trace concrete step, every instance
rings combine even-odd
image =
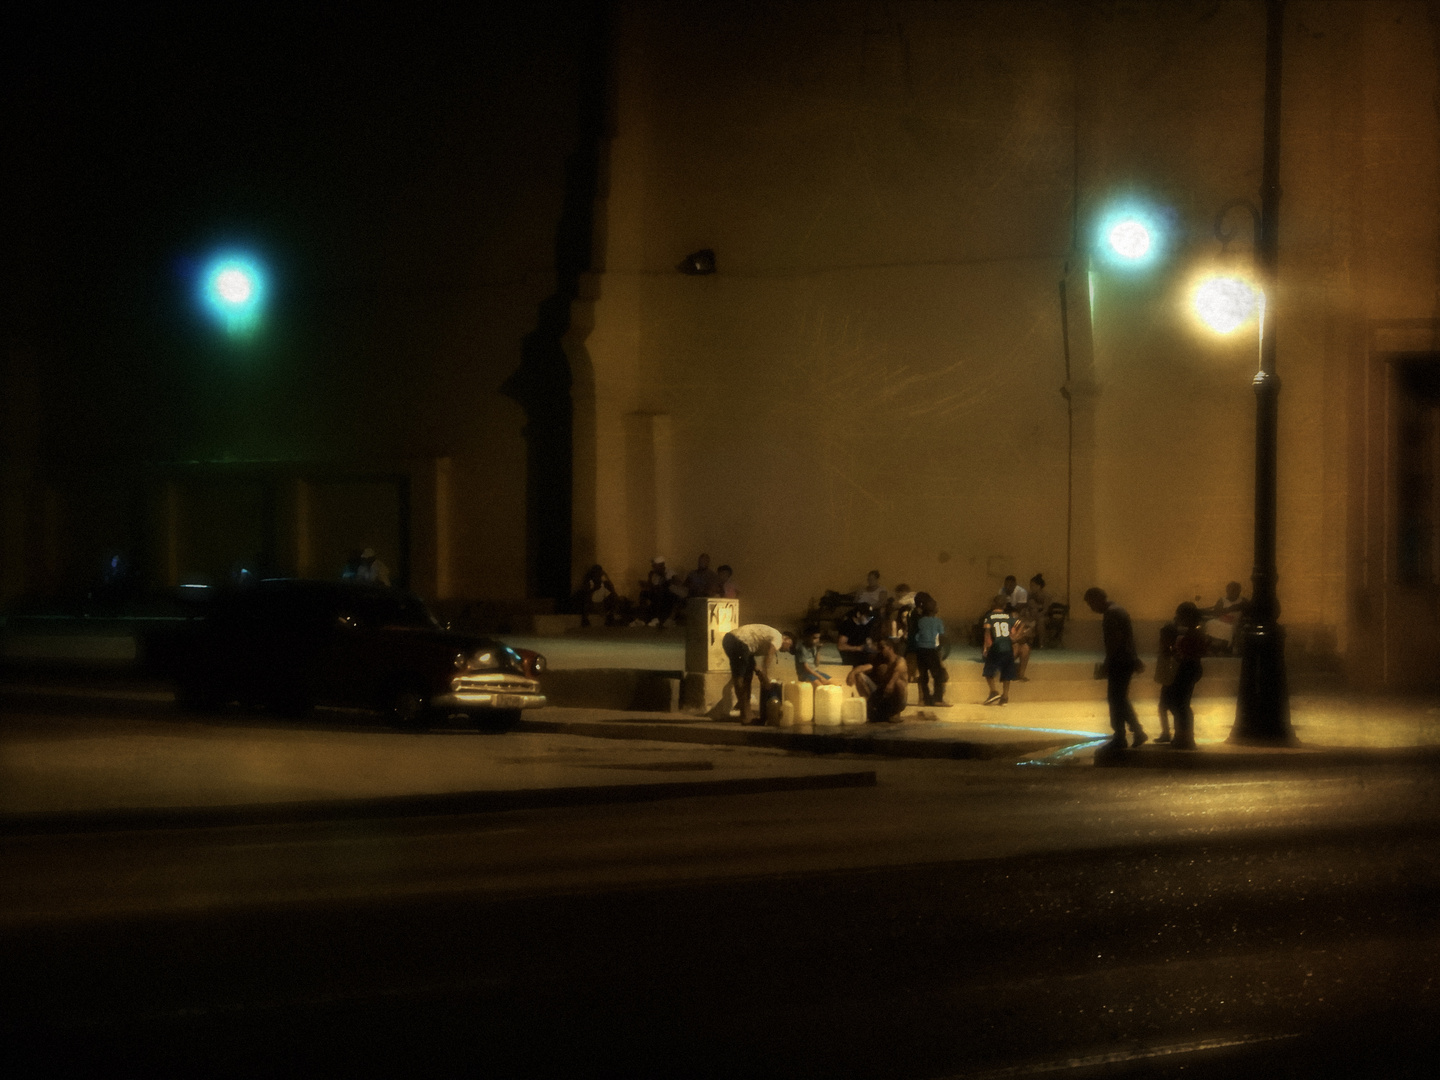
[[[1011,683],[1010,696],[1013,701],[1103,701],[1106,696],[1106,682],[1099,680],[1040,681],[1033,679],[1028,682]],[[972,677],[951,680],[947,687],[947,697],[952,701],[982,700],[987,692],[986,682],[976,672]],[[1212,678],[1207,675],[1197,685],[1195,695],[1206,697],[1234,697],[1238,689],[1238,678]],[[1160,686],[1143,676],[1132,681],[1130,695],[1133,701],[1158,701]],[[918,692],[918,688],[912,684],[912,695]]]

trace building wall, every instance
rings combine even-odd
[[[1265,6],[1240,0],[1215,4],[621,4],[617,28],[613,130],[599,215],[601,251],[571,353],[593,395],[578,404],[585,444],[577,448],[577,568],[597,559],[619,580],[637,577],[663,534],[673,565],[703,550],[732,565],[754,614],[793,615],[826,588],[849,588],[870,568],[935,593],[950,612],[977,611],[1005,573],[1044,571],[1055,592],[1102,584],[1142,618],[1164,618],[1181,599],[1214,600],[1229,579],[1248,580],[1252,559],[1255,324],[1224,340],[1202,331],[1188,311],[1189,292],[1202,272],[1250,270],[1255,236],[1243,207],[1226,215],[1227,244],[1214,236],[1216,212],[1233,199],[1260,200]],[[1285,54],[1280,290],[1272,299],[1282,381],[1279,557],[1284,618],[1301,650],[1345,649],[1356,561],[1351,443],[1368,319],[1434,315],[1435,39],[1425,3],[1290,3]],[[1131,198],[1166,214],[1166,256],[1145,273],[1122,273],[1093,258],[1093,228],[1108,207]],[[672,519],[638,531],[626,508],[655,505],[655,493],[638,490],[626,417],[667,417]],[[1073,441],[1068,432],[1059,290],[1069,301]],[[717,275],[685,277],[674,264],[702,246],[717,251]],[[1067,481],[1072,481],[1071,582],[1065,582]]]

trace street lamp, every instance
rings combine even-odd
[[[1250,745],[1297,745],[1290,719],[1284,631],[1278,620],[1280,608],[1277,592],[1276,537],[1278,402],[1280,384],[1276,369],[1276,319],[1265,318],[1264,297],[1274,297],[1278,270],[1280,103],[1284,0],[1267,0],[1264,133],[1260,211],[1250,207],[1256,226],[1256,250],[1259,281],[1260,345],[1259,370],[1253,380],[1256,397],[1255,501],[1253,585],[1251,607],[1241,633],[1242,653],[1236,715],[1229,742]],[[1240,199],[1223,207],[1216,221],[1216,233],[1225,243],[1224,217],[1232,208],[1249,204]],[[1214,285],[1210,297],[1239,296],[1238,288]]]
[[[226,253],[213,258],[202,273],[200,284],[200,296],[205,307],[221,324],[232,338],[245,338],[257,330],[267,293],[266,276],[257,259],[244,254]]]

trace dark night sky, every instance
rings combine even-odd
[[[509,236],[500,215],[476,207],[503,204],[530,183],[553,183],[554,142],[572,142],[573,77],[583,3],[534,4],[510,15],[479,5],[464,13],[314,11],[300,5],[278,14],[237,5],[196,5],[161,15],[129,9],[68,10],[46,5],[6,15],[3,37],[7,211],[3,216],[4,330],[10,344],[38,344],[51,382],[76,382],[75,408],[95,425],[131,406],[187,408],[175,374],[214,333],[197,317],[189,274],[216,243],[254,244],[270,259],[276,280],[273,347],[317,366],[355,346],[391,302],[464,288],[511,270],[549,264],[554,250]]]

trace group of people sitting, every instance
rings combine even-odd
[[[633,601],[618,591],[601,565],[595,564],[588,570],[567,606],[570,612],[581,614],[581,626],[590,627],[592,618],[602,619],[605,626],[648,626],[661,629],[672,621],[682,621],[685,600],[695,597],[735,598],[739,595],[731,566],[723,564],[714,570],[710,569],[710,555],[701,553],[695,568],[683,576],[668,569],[665,555],[654,556],[646,579],[638,581],[638,599]]]
[[[907,584],[898,584],[893,595],[880,587],[880,572],[871,570],[865,585],[848,593],[849,611],[834,623],[836,645],[843,663],[850,668],[844,679],[866,701],[867,719],[874,723],[898,723],[908,701],[908,683],[917,681],[923,706],[950,707],[945,697],[948,675],[944,662],[949,646],[937,599],[925,591],[911,591]],[[725,635],[722,644],[730,662],[742,723],[757,723],[750,700],[755,678],[760,678],[762,699],[772,680],[770,673],[778,653],[792,653],[798,680],[826,685],[834,680],[821,667],[822,629],[812,621],[792,635],[762,624],[746,624]]]

